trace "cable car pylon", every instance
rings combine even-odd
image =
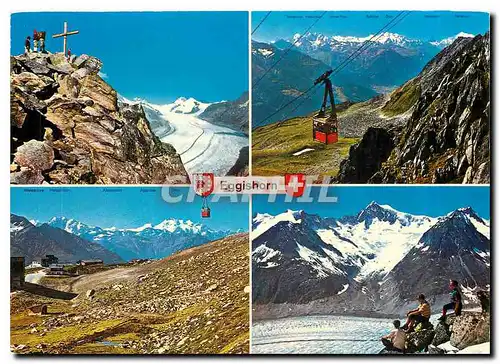
[[[332,83],[329,77],[332,74],[333,70],[328,70],[314,81],[314,85],[323,84],[324,86],[324,95],[321,107],[318,113],[313,118],[313,140],[321,142],[326,144],[330,144],[338,142],[338,123],[333,91]],[[328,115],[326,109],[328,97],[330,101],[330,112]]]

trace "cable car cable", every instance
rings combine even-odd
[[[271,11],[268,11],[268,12],[265,16],[259,23],[256,27],[251,33],[252,36],[262,24],[267,18],[270,15]]]
[[[301,40],[303,36],[307,34],[313,26],[317,24],[317,23],[327,12],[328,11],[324,11],[306,30],[306,31],[291,44],[281,56],[270,68],[266,70],[262,76],[255,82],[252,85],[252,89],[256,87],[269,72],[282,60],[295,45],[297,42]]]
[[[356,56],[342,66],[341,67],[342,63],[336,67],[336,68],[329,77],[332,77],[336,73],[337,73],[341,70],[361,54],[361,51],[365,50],[369,47],[373,45],[372,40],[376,34],[367,40],[364,44],[369,44],[362,50],[360,46],[356,51],[351,54],[352,56],[355,52],[359,52]],[[301,102],[294,108],[288,113],[285,116],[281,122],[278,122],[278,125],[282,125],[283,122],[286,121],[289,116],[296,110],[306,101],[311,99],[311,95],[305,99]],[[390,30],[406,17],[410,13],[409,11],[395,23],[387,30]],[[384,28],[392,22],[392,20],[378,32],[379,33],[384,30]],[[404,12],[400,12],[393,20],[397,18],[397,17]],[[378,39],[383,34],[379,34],[376,39]],[[307,90],[306,93],[310,91],[311,90]],[[318,88],[315,92],[317,92]],[[312,86],[315,87],[316,85]]]
[[[352,61],[352,57],[361,52],[363,47],[367,47],[372,44],[371,42],[375,37],[379,38],[382,34],[378,34],[384,31],[386,27],[390,26],[390,24],[397,20],[397,18],[401,16],[405,11],[402,11],[376,33],[367,40],[346,59],[334,69],[334,73],[344,64],[346,65]],[[313,89],[317,85],[313,85],[297,96],[284,105],[264,119],[255,126],[252,126],[252,130],[260,126],[266,121],[293,103],[298,99],[304,96]],[[390,30],[396,23],[387,30]],[[301,104],[305,102],[304,100]]]

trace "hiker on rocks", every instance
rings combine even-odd
[[[420,294],[418,297],[419,306],[415,309],[408,312],[407,315],[407,321],[403,327],[406,331],[408,333],[412,332],[416,324],[420,323],[424,324],[429,322],[429,319],[431,315],[431,309],[429,303],[427,302],[424,294]]]
[[[488,295],[485,291],[481,290],[482,291],[477,292],[477,296],[479,300],[481,305],[482,313],[486,313],[490,311],[490,301]]]
[[[449,286],[450,290],[449,294],[450,298],[450,302],[444,305],[442,311],[442,316],[438,319],[443,321],[446,317],[447,310],[454,310],[455,316],[460,316],[462,308],[462,300],[461,295],[458,289],[458,282],[455,280],[450,280]]]
[[[33,50],[35,53],[38,52],[38,46],[39,36],[36,30],[36,28],[33,33]]]
[[[30,53],[31,49],[31,38],[29,35],[25,40],[25,55],[28,55]]]
[[[39,34],[39,41],[40,51],[41,53],[45,53],[45,31],[37,33]]]
[[[71,57],[71,49],[68,49],[67,52],[67,60],[70,61]]]
[[[395,329],[391,331],[388,335],[383,336],[381,339],[382,344],[384,345],[387,350],[391,351],[404,352],[405,350],[406,334],[404,330],[400,328],[400,324],[401,324],[399,320],[394,320],[393,323]]]

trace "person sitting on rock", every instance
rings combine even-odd
[[[455,280],[450,280],[449,286],[450,290],[449,294],[450,298],[450,302],[444,305],[442,311],[442,316],[438,319],[442,321],[446,318],[446,314],[448,310],[454,310],[455,316],[460,316],[462,308],[462,302],[461,295],[458,289],[458,282]]]
[[[25,40],[25,55],[28,55],[30,53],[31,49],[31,38],[29,35]]]
[[[482,313],[486,313],[490,311],[490,301],[488,295],[485,291],[481,290],[482,291],[477,292],[477,296],[480,302],[482,310]]]
[[[383,336],[381,339],[382,344],[384,345],[387,350],[391,351],[404,352],[405,350],[406,334],[404,330],[400,328],[400,324],[401,324],[399,320],[394,320],[393,323],[395,329],[391,331],[388,335]]]
[[[431,309],[429,303],[427,302],[424,294],[420,294],[418,297],[419,306],[415,309],[408,312],[407,315],[407,321],[403,327],[406,331],[408,333],[412,332],[416,324],[420,323],[424,324],[428,322],[431,315]]]

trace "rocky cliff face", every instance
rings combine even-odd
[[[382,166],[370,176],[364,175],[362,181],[353,177],[352,170],[364,169],[363,162],[357,156],[368,153],[379,148],[369,143],[357,146],[341,168],[337,181],[341,183],[449,183],[453,182],[472,183],[490,183],[490,121],[489,117],[490,67],[489,33],[472,38],[459,38],[433,58],[418,76],[408,82],[392,94],[391,98],[381,111],[389,116],[410,112],[411,116],[400,132],[393,139],[394,148],[387,144],[390,154],[378,161]],[[366,150],[366,153],[359,152],[360,148]]]
[[[149,123],[141,106],[117,105],[117,92],[97,75],[102,65],[101,60],[85,55],[68,60],[61,54],[34,54],[11,57],[11,184],[80,184],[189,183],[189,178],[177,153],[172,146],[161,142],[152,132]]]

